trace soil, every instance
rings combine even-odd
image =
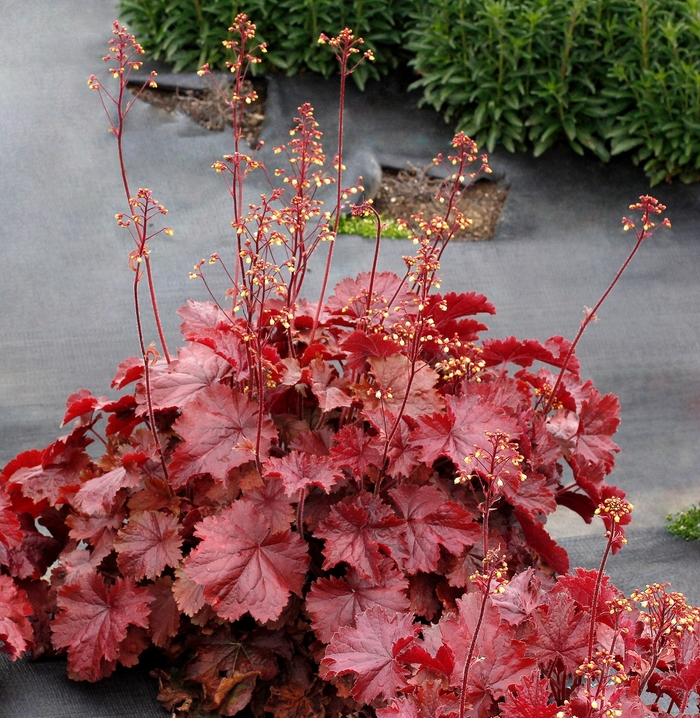
[[[388,218],[409,220],[411,216],[420,212],[428,216],[443,209],[435,198],[443,181],[427,175],[427,168],[413,168],[402,170],[382,168],[382,179],[379,192],[374,198],[374,207]],[[213,131],[221,131],[232,125],[230,108],[223,97],[213,89],[201,91],[188,90],[176,92],[146,88],[140,95],[141,99],[161,109],[171,112],[181,112],[186,114],[206,129]],[[473,183],[462,192],[458,207],[472,222],[471,226],[455,235],[454,240],[468,241],[492,239],[509,189],[504,184],[481,179]],[[249,92],[255,88],[259,100],[244,108],[242,124],[244,137],[250,147],[257,147],[265,115],[266,89],[264,79],[256,78],[251,82],[246,80],[244,91]],[[232,86],[222,88],[230,98]]]

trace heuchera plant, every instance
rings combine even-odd
[[[402,275],[377,271],[381,223],[371,270],[342,281],[325,297],[340,210],[361,187],[343,187],[342,120],[345,81],[360,61],[372,60],[349,30],[326,39],[341,63],[340,147],[327,163],[311,106],[302,104],[289,144],[275,150],[288,160],[257,205],[244,206],[243,185],[248,173],[265,169],[241,142],[242,80],[261,47],[251,49],[255,26],[239,15],[228,46],[235,54],[234,151],[213,166],[228,179],[237,247],[229,268],[217,254],[209,260],[229,274],[228,295],[181,308],[183,345],[171,356],[159,328],[160,352],[145,343],[139,301],[140,280],[145,275],[158,328],[148,243],[163,231],[155,220],[166,211],[146,188],[131,194],[122,153],[126,86],[142,50],[117,22],[108,57],[119,91],[112,96],[94,76],[89,82],[112,113],[128,210],[116,218],[133,237],[134,297],[141,355],[122,362],[111,385],[122,397],[112,400],[81,390],[68,399],[64,423],[70,431],[45,449],[23,452],[3,469],[0,485],[0,637],[11,658],[66,653],[70,678],[96,681],[157,646],[171,672],[159,671],[162,703],[177,716],[204,710],[219,715],[327,716],[376,714],[377,718],[479,717],[532,718],[691,715],[700,682],[699,614],[682,596],[656,584],[626,598],[603,572],[607,557],[622,548],[632,505],[606,480],[614,465],[619,404],[581,377],[575,346],[627,263],[586,318],[574,340],[478,339],[495,307],[476,292],[440,294],[439,265],[452,234],[469,221],[455,207],[461,191],[489,163],[466,135],[455,136],[452,155],[435,163],[448,168],[440,217],[413,216],[409,223],[415,248]],[[603,523],[607,540],[599,570],[570,569],[567,553],[547,534],[546,519],[559,505]],[[301,292],[312,252],[324,241],[330,242],[321,298],[308,302]],[[628,261],[656,228],[654,220],[665,208],[649,196],[631,207],[641,212],[641,228],[624,219],[637,238]],[[316,192],[335,183],[336,207],[324,212]],[[370,203],[361,203],[354,213],[377,216]],[[192,274],[208,284],[203,261]],[[87,450],[96,439],[102,453]]]

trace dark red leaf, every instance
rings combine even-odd
[[[575,604],[565,592],[549,594],[547,603],[534,610],[533,623],[536,633],[529,643],[529,649],[544,670],[560,659],[568,673],[572,673],[587,659],[590,621],[590,614],[577,609]]]
[[[69,675],[78,680],[95,681],[111,673],[120,657],[122,645],[127,636],[129,626],[148,627],[149,604],[154,600],[147,588],[138,588],[132,579],[117,578],[112,586],[107,585],[99,574],[80,577],[76,582],[63,585],[59,591],[57,601],[59,611],[52,624],[53,641],[55,648],[66,648],[68,652]]]
[[[12,508],[9,496],[5,492],[4,490],[0,490],[0,544],[3,544],[8,549],[20,547],[24,538],[16,512]]]
[[[333,295],[327,301],[326,308],[330,313],[341,316],[349,323],[353,323],[359,318],[365,316],[370,279],[370,272],[363,272],[358,275],[356,279],[346,278],[335,286]],[[387,312],[385,322],[388,326],[402,318],[401,314],[394,310],[406,302],[410,302],[413,296],[399,277],[391,272],[375,273],[373,286],[372,309],[378,313]]]
[[[158,511],[132,512],[126,525],[119,530],[114,542],[114,548],[118,555],[118,564],[123,575],[132,577],[137,581],[143,578],[156,579],[167,566],[176,567],[182,557],[181,547],[183,540],[180,534],[180,524],[175,516]]]
[[[482,612],[482,601],[487,600],[475,645],[478,661],[473,662],[468,673],[467,690],[474,715],[480,718],[487,715],[492,701],[504,697],[509,687],[516,684],[524,676],[530,674],[535,666],[532,657],[526,656],[527,644],[515,639],[515,632],[506,624],[501,622],[500,614],[490,601],[477,592],[466,595],[457,601],[459,612],[457,617],[443,618],[439,623],[444,644],[450,648],[454,657],[454,667],[450,680],[450,686],[461,687],[464,667],[479,621],[479,616]]]
[[[197,343],[178,349],[178,358],[167,364],[162,361],[149,369],[152,407],[157,410],[172,408],[181,409],[206,389],[217,384],[231,372],[231,365],[209,349]],[[137,393],[137,400],[144,412],[146,407],[145,384],[140,383]]]
[[[112,389],[120,390],[129,384],[142,378],[144,374],[144,362],[142,358],[134,356],[127,359],[120,363],[117,369],[117,372],[111,384]]]
[[[288,530],[274,534],[270,532],[271,518],[258,512],[249,502],[237,501],[219,515],[206,518],[197,526],[196,534],[202,541],[190,555],[185,567],[187,575],[203,587],[206,599],[222,618],[234,622],[248,611],[257,620],[264,622],[277,619],[286,605],[291,591],[299,596],[306,579],[306,570],[309,560],[306,543],[297,534]]]
[[[312,619],[312,626],[320,640],[327,643],[341,626],[355,626],[355,616],[376,605],[382,606],[388,610],[402,613],[409,611],[409,602],[407,598],[408,581],[393,565],[389,559],[385,559],[381,568],[381,578],[378,585],[360,577],[352,568],[348,568],[346,580],[334,577],[318,579],[312,586],[306,598],[306,609]]]
[[[371,436],[359,425],[355,424],[343,427],[335,436],[335,443],[331,450],[331,455],[335,464],[339,466],[346,466],[352,470],[354,477],[360,480],[370,465],[379,468],[382,461],[382,455],[373,444]]]
[[[360,577],[379,583],[381,576],[380,567],[382,560],[381,548],[397,561],[406,556],[405,523],[397,517],[390,507],[373,494],[363,492],[334,505],[327,519],[320,524],[314,536],[326,540],[324,551],[325,559],[323,569],[329,569],[343,561],[356,569]]]
[[[529,547],[538,554],[541,560],[559,574],[566,574],[569,569],[569,558],[566,550],[557,544],[546,531],[541,523],[532,519],[525,513],[516,509],[514,513],[522,528],[525,539]]]
[[[530,675],[523,677],[508,694],[505,702],[501,707],[501,718],[555,718],[560,708],[553,699],[549,687],[549,680],[539,678],[539,672],[534,672]]]
[[[169,576],[160,577],[154,584],[147,586],[153,598],[149,620],[149,632],[155,645],[160,647],[164,646],[168,639],[176,635],[178,631],[180,622],[180,611],[174,597],[172,588],[174,580]]]
[[[11,475],[9,485],[19,486],[25,497],[29,498],[37,504],[46,499],[53,505],[63,503],[64,492],[77,488],[80,484],[80,473],[90,460],[85,450],[92,440],[85,436],[85,428],[79,428],[69,435],[58,439],[42,451],[40,462],[33,466],[20,468]]]
[[[106,397],[102,397],[98,398],[94,397],[90,391],[86,389],[82,389],[76,393],[70,395],[66,403],[67,409],[61,426],[65,426],[70,420],[89,414],[91,415],[94,411],[99,409],[107,401]]]
[[[271,478],[265,481],[264,485],[246,489],[243,500],[251,505],[270,520],[270,529],[272,533],[276,533],[289,530],[295,516],[294,507],[285,492],[283,482],[279,479]]]
[[[567,490],[556,493],[556,503],[560,505],[568,508],[581,516],[586,523],[590,524],[595,514],[596,504],[587,496],[576,491]]]
[[[318,357],[308,365],[310,373],[311,390],[318,400],[320,410],[325,413],[337,408],[351,406],[353,400],[349,393],[344,390],[345,382],[337,378],[337,372],[331,364]]]
[[[357,330],[348,335],[341,344],[341,348],[348,354],[344,365],[349,369],[360,371],[364,369],[367,360],[371,357],[387,357],[401,352],[401,346],[392,340],[388,335],[380,333],[368,335],[365,331]]]
[[[351,673],[358,675],[351,693],[360,702],[369,703],[380,695],[389,700],[407,685],[406,678],[407,672],[396,656],[411,643],[418,630],[418,626],[414,626],[411,614],[391,613],[378,605],[356,616],[356,627],[342,627],[336,632],[326,650],[322,663],[328,676],[340,676]]]
[[[279,458],[269,458],[265,465],[264,473],[265,477],[277,477],[281,479],[288,497],[298,498],[300,490],[305,491],[307,487],[316,486],[328,494],[342,474],[334,468],[329,460],[298,451],[293,451],[286,456]]]
[[[531,567],[513,577],[510,582],[503,587],[503,592],[492,595],[492,602],[498,608],[501,618],[512,626],[519,626],[532,615],[534,609],[543,604],[547,598],[543,585],[542,575],[538,573]]]
[[[411,381],[411,361],[404,354],[395,354],[386,358],[368,358],[371,373],[375,379],[375,383],[360,385],[358,396],[369,410],[387,411],[396,416],[401,415],[415,417],[440,411],[443,405],[441,398],[435,387],[438,380],[438,374],[423,362],[416,362],[415,372]]]
[[[111,511],[118,493],[123,488],[135,488],[141,485],[143,481],[142,474],[134,463],[129,462],[124,466],[118,467],[102,475],[89,480],[83,484],[74,496],[71,503],[79,511],[89,516],[106,515]]]
[[[421,571],[428,573],[436,571],[440,554],[439,545],[454,554],[459,554],[465,547],[473,545],[481,536],[480,526],[473,520],[471,514],[454,502],[447,501],[444,495],[437,489],[431,486],[420,486],[403,485],[390,492],[398,511],[398,515],[406,521],[406,537],[409,555],[402,565],[403,569],[411,575]]]
[[[229,471],[257,457],[263,458],[267,456],[272,441],[277,435],[272,421],[267,417],[263,417],[258,442],[258,405],[250,401],[247,395],[236,392],[221,384],[215,384],[204,388],[192,399],[174,427],[184,441],[177,447],[169,468],[171,483],[177,488],[184,486],[190,477],[207,472],[215,478],[223,481]]]
[[[181,333],[186,339],[191,340],[191,335],[196,335],[212,329],[215,330],[221,326],[229,326],[232,322],[230,315],[224,311],[212,302],[199,302],[192,300],[188,300],[186,305],[179,308],[177,313],[183,320],[180,329]]]
[[[511,439],[517,439],[521,432],[518,422],[507,415],[497,406],[481,400],[478,396],[445,397],[446,411],[418,418],[418,426],[410,437],[421,446],[421,459],[430,465],[441,456],[449,457],[459,468],[463,466],[465,458],[474,452],[476,447],[489,446],[485,432],[502,431],[510,435]]]
[[[5,575],[0,575],[0,652],[9,654],[13,661],[18,659],[30,648],[34,645],[34,633],[31,625],[27,617],[32,615],[33,611],[25,591],[17,587],[12,579]]]
[[[562,366],[571,345],[569,341],[560,336],[554,336],[543,344],[534,339],[524,340],[519,340],[512,336],[503,340],[497,339],[485,339],[482,346],[483,352],[480,358],[489,366],[495,366],[507,363],[514,363],[523,367],[530,367],[536,360],[557,367]],[[568,359],[567,370],[577,375],[580,371],[580,366],[576,357],[573,355]]]

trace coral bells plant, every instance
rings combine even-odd
[[[116,219],[135,238],[131,262],[140,354],[121,363],[111,386],[122,395],[113,401],[82,390],[67,399],[66,434],[41,451],[25,451],[3,469],[0,484],[0,639],[10,656],[66,654],[70,678],[95,681],[137,661],[147,648],[159,650],[160,698],[173,715],[371,716],[382,718],[595,718],[694,715],[700,679],[700,614],[666,586],[654,585],[625,597],[604,573],[607,556],[622,549],[632,509],[623,492],[606,482],[615,462],[619,402],[581,377],[575,347],[616,280],[586,316],[574,340],[479,339],[495,307],[480,293],[440,293],[439,266],[451,236],[470,221],[457,210],[459,194],[489,163],[465,134],[454,137],[452,155],[435,161],[449,171],[439,198],[444,213],[408,219],[415,253],[406,257],[404,275],[377,271],[382,225],[370,203],[360,202],[352,212],[377,219],[376,250],[370,270],[336,285],[315,301],[304,299],[303,286],[311,255],[322,242],[334,243],[341,210],[362,188],[342,185],[342,148],[327,162],[311,106],[302,105],[288,144],[275,150],[285,166],[270,174],[270,191],[245,207],[242,183],[263,165],[241,141],[240,122],[235,123],[234,152],[213,165],[229,182],[236,253],[197,264],[192,276],[208,286],[207,272],[222,269],[232,282],[227,295],[181,308],[183,345],[171,356],[158,329],[162,357],[144,338],[138,297],[143,266],[157,319],[148,248],[164,210],[147,188],[131,194],[122,154],[125,86],[140,49],[126,30],[115,24],[110,56],[119,91],[111,96],[94,76],[89,82],[112,112],[128,209]],[[601,519],[607,540],[599,570],[570,569],[567,553],[546,532],[546,519],[561,505],[590,521]],[[231,31],[237,90],[230,103],[234,118],[240,118],[243,74],[257,57],[252,23],[240,15]],[[642,222],[623,220],[637,238],[631,254],[667,220],[654,224],[665,208],[649,196],[633,206]],[[369,55],[358,52],[361,41],[348,30],[327,42],[340,59],[343,80]],[[334,183],[336,206],[325,211],[317,192]]]

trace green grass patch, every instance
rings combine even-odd
[[[693,540],[700,540],[700,507],[693,505],[687,510],[667,517],[668,525],[668,531],[674,535],[681,537],[688,541]]]
[[[363,217],[356,217],[349,215],[342,215],[339,222],[338,233],[343,234],[351,234],[374,238],[377,232],[376,221],[373,216]],[[396,220],[380,215],[383,228],[381,237],[401,239],[410,237],[410,231],[399,226]]]

